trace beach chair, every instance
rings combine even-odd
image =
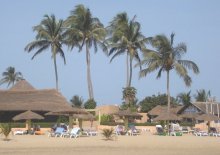
[[[129,125],[128,135],[133,136],[135,136],[140,135],[141,131],[142,130],[137,129],[134,125]]]
[[[98,135],[98,132],[95,130],[89,129],[85,129],[87,130],[83,130],[82,133],[83,135],[90,136],[94,136]]]
[[[69,133],[64,134],[63,137],[75,138],[79,137],[81,129],[77,127],[76,128],[72,128]]]
[[[117,125],[115,128],[115,134],[118,135],[124,135],[128,132],[125,131],[123,126],[121,125]]]
[[[58,137],[62,135],[62,134],[66,132],[64,129],[65,128],[59,127],[58,126],[54,132],[50,132],[48,135],[48,137]]]
[[[194,135],[197,136],[208,136],[209,134],[205,131],[200,130],[202,129],[196,128],[195,128],[194,131]]]
[[[156,134],[161,136],[165,136],[166,134],[162,126],[160,125],[156,125],[156,129],[157,133]]]

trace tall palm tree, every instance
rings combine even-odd
[[[86,53],[87,73],[87,79],[88,85],[89,97],[90,99],[94,99],[93,88],[91,76],[90,65],[90,52],[89,50],[93,45],[96,53],[99,45],[105,52],[108,49],[103,45],[104,38],[105,40],[106,31],[103,25],[99,20],[98,18],[92,16],[92,15],[89,9],[84,7],[83,5],[77,5],[73,11],[72,9],[70,16],[66,19],[65,24],[67,28],[66,33],[66,37],[65,41],[67,45],[72,48],[76,46],[79,48],[79,51],[82,51],[82,49],[85,45]]]
[[[107,40],[108,45],[111,49],[110,50],[109,55],[113,55],[110,61],[111,61],[116,57],[120,55],[125,54],[127,55],[127,59],[126,63],[127,69],[127,82],[126,87],[131,87],[132,73],[132,65],[133,59],[135,59],[139,62],[141,61],[138,52],[145,50],[146,50],[145,44],[149,41],[148,40],[141,32],[141,26],[139,22],[135,21],[136,16],[134,16],[132,20],[129,20],[127,13],[118,13],[113,19],[108,27],[109,36],[110,36]]]
[[[57,54],[60,54],[64,61],[64,64],[66,64],[66,62],[64,52],[62,49],[63,37],[63,30],[62,28],[63,24],[63,20],[61,20],[57,21],[55,16],[53,15],[50,16],[46,15],[45,15],[43,20],[41,21],[39,25],[33,27],[33,31],[37,33],[36,38],[37,39],[33,41],[28,44],[25,48],[25,49],[28,53],[36,49],[38,49],[37,50],[33,56],[32,59],[33,59],[39,54],[46,51],[50,48],[51,49],[52,57],[54,64],[55,73],[56,83],[56,88],[58,91],[58,77],[56,57]]]
[[[173,42],[174,44],[174,33],[172,33],[170,39],[168,38],[164,35],[158,35],[151,39],[151,42],[152,46],[157,50],[153,52],[149,52],[145,54],[145,57],[141,64],[144,64],[148,66],[145,69],[141,70],[140,75],[142,77],[147,75],[148,74],[157,70],[159,70],[158,75],[157,73],[157,78],[160,78],[163,71],[165,71],[167,75],[167,82],[168,110],[167,108],[169,114],[170,111],[170,99],[169,80],[170,72],[171,70],[175,70],[178,75],[183,79],[186,85],[186,86],[190,86],[192,81],[190,75],[189,77],[187,69],[192,70],[195,74],[199,74],[199,69],[197,65],[192,61],[188,60],[183,60],[181,59],[183,55],[187,52],[187,46],[183,43],[181,43],[174,47]]]
[[[196,101],[201,102],[206,102],[211,98],[211,94],[210,90],[206,92],[206,90],[204,89],[200,89],[202,90],[197,90],[197,94],[194,95],[196,96],[194,96],[196,100]]]
[[[3,78],[0,80],[0,85],[4,84],[5,83],[9,84],[6,86],[8,87],[10,87],[8,86],[13,85],[18,81],[23,79],[22,73],[20,72],[16,72],[15,68],[10,66],[10,67],[7,68],[5,72],[2,73]]]
[[[180,93],[177,97],[180,102],[184,105],[185,105],[185,106],[190,104],[191,102],[191,91],[190,91],[186,93]]]

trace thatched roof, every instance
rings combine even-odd
[[[13,121],[21,120],[25,120],[40,119],[44,119],[44,117],[40,115],[29,110],[27,111],[17,115],[11,119],[15,120]]]
[[[194,119],[200,115],[196,113],[185,113],[178,116],[182,117],[180,118],[185,118]]]
[[[121,117],[124,116],[125,117],[129,117],[140,118],[143,116],[141,115],[136,112],[129,111],[131,110],[129,109],[125,110],[121,110],[116,113],[113,114],[116,115],[117,115]]]
[[[158,116],[153,120],[156,121],[169,120],[180,120],[180,118],[176,115],[172,113],[168,113],[167,112],[159,114],[159,116]]]
[[[81,114],[88,114],[88,113],[85,109],[74,107],[69,108],[71,109],[59,109],[51,111],[51,114],[62,114],[66,115]]]
[[[21,80],[19,81],[13,86],[8,90],[15,91],[26,91],[35,90],[35,88],[25,80]]]
[[[148,112],[149,115],[156,116],[160,115],[162,113],[166,113],[167,111],[167,106],[165,106],[157,105],[157,106],[153,108],[153,109]],[[184,106],[174,106],[170,108],[170,112],[174,114],[177,114],[179,110],[180,111],[183,107]]]
[[[9,90],[0,90],[0,111],[25,111],[29,110],[36,111],[46,111],[44,112],[59,110],[72,110],[71,106],[70,106],[66,100],[57,90],[53,89],[35,90],[34,88],[32,89],[31,90],[32,86],[28,84],[25,80],[21,80],[23,81],[20,81],[13,87]]]
[[[220,120],[217,116],[210,114],[203,114],[195,118],[198,120],[211,121]]]
[[[217,115],[219,111],[220,114],[220,104],[216,102],[212,103],[214,102],[193,102],[195,103],[191,103],[204,113],[208,112],[209,113],[215,113],[213,114]]]
[[[89,113],[90,114],[75,114],[74,113],[73,118],[76,118],[84,120],[94,120],[95,118],[95,116]]]

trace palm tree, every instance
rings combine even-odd
[[[137,91],[136,88],[132,87],[125,87],[127,88],[123,88],[123,98],[126,102],[127,104],[128,102],[128,107],[130,107],[132,103],[133,104],[135,102],[136,98]]]
[[[36,32],[37,32],[36,39],[28,44],[25,48],[25,49],[28,53],[35,49],[37,49],[37,50],[33,56],[32,59],[33,59],[39,54],[40,54],[50,48],[51,49],[52,57],[54,64],[55,72],[56,84],[56,88],[58,91],[58,76],[56,59],[56,55],[59,54],[63,58],[64,62],[65,65],[66,63],[65,56],[63,50],[62,51],[63,35],[63,31],[62,27],[63,25],[63,21],[61,20],[57,21],[55,16],[53,15],[50,16],[46,15],[45,15],[43,20],[41,21],[39,25],[33,27],[33,31]]]
[[[197,94],[194,95],[196,96],[194,96],[196,100],[196,101],[201,102],[206,102],[210,99],[211,95],[211,94],[210,90],[206,92],[206,90],[204,89],[200,89],[202,90],[197,90]]]
[[[3,83],[8,83],[7,87],[10,87],[8,86],[13,85],[18,81],[23,79],[22,73],[20,72],[16,72],[15,68],[10,66],[10,67],[7,68],[5,72],[2,73],[3,78],[0,80],[0,85],[5,84]]]
[[[180,102],[184,105],[186,106],[190,104],[191,102],[191,94],[190,96],[191,92],[190,90],[188,93],[180,93],[177,97],[179,101]]]
[[[148,40],[141,32],[141,26],[139,22],[135,21],[136,16],[134,16],[132,20],[129,20],[127,13],[118,13],[110,23],[108,29],[110,36],[107,40],[108,45],[111,49],[110,50],[109,55],[113,55],[110,61],[110,62],[116,57],[120,55],[125,54],[127,55],[127,59],[126,63],[127,69],[127,82],[126,87],[131,87],[132,73],[132,65],[133,59],[135,59],[139,62],[141,61],[138,52],[141,51],[146,50],[145,44],[146,44]]]
[[[197,65],[192,61],[188,60],[183,60],[181,59],[183,55],[187,52],[187,46],[183,43],[181,43],[174,47],[173,43],[174,41],[174,32],[173,34],[172,32],[170,40],[164,35],[158,35],[151,39],[151,42],[152,46],[158,51],[150,52],[146,53],[144,59],[141,63],[147,65],[147,68],[141,70],[140,75],[142,77],[154,71],[159,70],[158,75],[157,73],[157,78],[160,78],[163,71],[165,71],[167,75],[167,82],[168,110],[168,114],[170,111],[170,99],[169,82],[170,71],[174,69],[179,76],[183,79],[186,85],[186,86],[190,86],[192,81],[190,75],[189,77],[187,69],[192,70],[195,74],[199,74],[199,69]]]
[[[90,66],[90,52],[89,50],[93,45],[96,53],[99,45],[105,52],[108,49],[104,46],[103,41],[105,39],[106,31],[103,25],[99,20],[98,18],[93,17],[89,9],[84,7],[83,5],[77,5],[70,15],[66,20],[65,22],[65,26],[67,26],[66,34],[66,38],[65,41],[67,45],[72,48],[76,46],[79,48],[79,51],[82,51],[82,49],[85,45],[86,50],[86,54],[87,72],[87,77],[88,87],[89,97],[90,99],[94,99],[93,88],[91,77]]]
[[[84,102],[82,97],[80,97],[77,95],[75,95],[75,97],[74,95],[70,101],[72,103],[72,107],[77,107],[81,108],[83,104],[83,102]]]

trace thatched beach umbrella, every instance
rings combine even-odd
[[[79,126],[82,130],[82,121],[84,120],[88,120],[92,122],[94,119],[95,121],[95,116],[90,113],[86,114],[73,114],[73,118],[77,118],[79,122]],[[91,122],[91,126],[92,128],[92,124]]]
[[[210,121],[215,121],[220,120],[217,116],[210,114],[203,114],[195,118],[198,120],[201,120],[208,121],[207,126],[208,124],[208,133],[210,130]]]
[[[88,114],[88,112],[84,109],[79,108],[75,107],[71,107],[73,108],[69,108],[68,110],[58,110],[47,113],[46,115],[60,115],[69,116],[69,128],[73,128],[73,115],[76,114]]]
[[[26,126],[28,130],[29,132],[31,128],[31,120],[36,119],[41,120],[39,119],[44,119],[44,117],[36,113],[29,110],[28,111],[21,113],[12,118],[14,121],[22,120],[26,120]]]
[[[171,113],[166,112],[162,113],[157,117],[153,120],[156,121],[167,121],[168,126],[167,130],[168,128],[168,136],[169,134],[169,121],[173,121],[180,120],[182,119],[180,118],[176,115],[172,113]]]
[[[125,110],[121,110],[118,112],[113,114],[119,116],[119,117],[123,117],[125,125],[125,128],[128,129],[128,122],[129,118],[138,118],[139,119],[143,116],[137,113],[138,112],[133,112],[129,109]]]

